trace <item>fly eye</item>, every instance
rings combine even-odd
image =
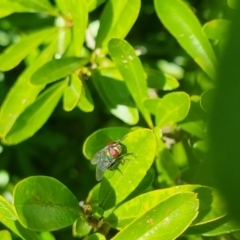
[[[108,150],[110,151],[109,152],[111,156],[116,157],[120,154],[119,153],[116,149],[112,148]]]
[[[110,146],[116,143],[112,141],[110,143],[109,141],[107,145]]]

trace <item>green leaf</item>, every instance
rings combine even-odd
[[[215,90],[213,89],[209,89],[211,90],[208,90],[202,93],[200,102],[200,106],[203,107],[201,108],[207,112],[211,112],[211,110],[213,106],[215,94]]]
[[[111,39],[108,45],[109,52],[115,63],[125,82],[135,102],[149,126],[151,127],[153,126],[149,112],[145,108],[143,104],[144,99],[148,98],[147,91],[146,73],[145,73],[142,65],[140,59],[136,55],[133,49],[130,44],[123,40],[119,39]]]
[[[91,235],[84,240],[106,240],[105,236],[99,233],[95,233]]]
[[[57,180],[53,178],[44,176],[33,176],[35,177],[30,177],[23,180],[16,185],[13,196],[14,198],[14,206],[19,220],[25,228],[31,229],[35,231],[50,231],[59,229],[71,225],[80,215],[80,208],[78,202],[76,198],[73,194],[67,187]]]
[[[0,222],[3,224],[18,236],[25,240],[40,240],[39,236],[36,233],[29,230],[25,228],[17,221],[17,217],[13,207],[8,201],[1,196],[0,197],[0,216],[1,214]],[[5,238],[0,238],[0,239],[4,239]]]
[[[94,109],[94,105],[92,97],[90,92],[87,86],[82,79],[82,89],[79,101],[78,100],[78,105],[79,109],[80,109],[85,112],[92,112]]]
[[[55,2],[58,8],[65,16],[68,15],[71,7],[71,5],[70,7],[71,1],[67,0],[55,0]]]
[[[126,123],[133,125],[137,123],[139,119],[138,116],[138,112],[133,101],[132,100],[126,85],[117,69],[115,68],[99,68],[92,71],[92,79],[97,91],[112,114],[120,119]]]
[[[37,99],[34,103],[27,107],[25,111],[20,115],[11,129],[3,140],[7,144],[16,144],[30,137],[38,131],[47,120],[53,111],[60,99],[66,86],[66,81],[60,81],[62,82],[56,83],[43,92]]]
[[[12,238],[10,232],[6,230],[1,230],[0,233],[0,239],[5,240],[12,240]]]
[[[109,0],[106,5],[104,9],[100,18],[100,26],[96,40],[96,47],[98,48],[107,46],[108,43],[111,38],[124,38],[128,33],[132,27],[137,18],[140,9],[141,1],[139,0],[130,0],[132,1],[125,0],[117,1],[113,0]]]
[[[8,93],[0,109],[0,136],[1,138],[5,137],[8,132],[11,128],[19,116],[28,106],[34,102],[36,98],[39,93],[46,85],[32,85],[30,82],[30,78],[33,72],[45,63],[49,61],[53,57],[56,47],[56,39],[45,49],[44,49],[42,53],[19,77],[13,86]]]
[[[89,13],[90,12],[94,10],[100,5],[106,1],[107,0],[89,0],[88,2],[87,0],[88,8]]]
[[[63,97],[63,107],[65,111],[70,111],[77,106],[81,93],[82,87],[82,83],[81,81],[76,74],[72,74],[70,77],[70,82],[68,86],[65,89]]]
[[[129,128],[121,127],[112,127],[108,128],[104,128],[97,131],[90,135],[85,141],[83,145],[83,152],[84,156],[88,159],[91,159],[94,155],[94,154],[107,145],[108,142],[122,139],[130,130]]]
[[[183,185],[180,186],[158,190],[153,191],[140,195],[129,201],[119,206],[106,220],[114,227],[118,229],[123,229],[136,219],[144,214],[161,202],[165,201],[168,198],[178,193],[182,193],[191,191],[196,192],[199,200],[199,214],[195,220],[195,225],[199,225],[216,220],[226,215],[227,211],[222,199],[218,193],[215,190],[208,187],[197,185]]]
[[[199,102],[193,102],[192,100],[190,110],[187,117],[178,125],[185,131],[201,139],[206,139],[207,137],[205,120],[206,118],[204,111],[200,108],[200,106]]]
[[[79,0],[70,0],[71,4],[70,5],[71,9],[70,10],[72,15],[73,25],[73,41],[75,52],[75,56],[80,57],[83,45],[85,38],[85,32],[87,27],[88,21],[88,13],[87,0],[81,0],[81,4],[79,4]]]
[[[154,0],[155,9],[159,18],[163,24],[176,39],[179,43],[201,68],[213,79],[215,78],[216,58],[212,48],[207,38],[203,33],[199,21],[191,10],[183,1],[179,0],[167,0],[169,1],[161,0]]]
[[[149,99],[145,99],[143,102],[144,105],[147,110],[148,108],[148,110],[151,114],[156,115],[157,110],[158,106],[158,105],[161,101],[161,99],[159,98],[147,98]]]
[[[232,9],[236,9],[238,5],[238,0],[227,0],[227,2],[228,6],[232,8]]]
[[[34,33],[24,38],[19,42],[12,45],[7,48],[0,56],[0,70],[3,71],[7,71],[13,68],[19,64],[31,51],[37,47],[47,38],[53,34],[56,33],[57,29],[55,28],[50,28],[42,30],[41,30]]]
[[[149,88],[153,88],[166,91],[173,90],[179,87],[179,83],[176,78],[168,74],[163,73],[160,71],[148,68],[145,70],[147,74],[147,83]]]
[[[217,236],[231,233],[232,232],[240,231],[240,224],[235,221],[228,216],[226,216],[211,222],[198,226],[193,226],[187,229],[184,233],[184,235],[198,235],[200,234],[204,236],[209,237]]]
[[[216,19],[206,23],[203,27],[203,31],[209,39],[218,40],[226,39],[229,33],[229,29],[230,25],[231,24],[229,20],[221,19]]]
[[[92,227],[81,217],[75,221],[73,225],[72,232],[74,237],[82,238],[83,237],[87,235],[91,231]]]
[[[198,141],[194,143],[193,146],[193,151],[194,155],[200,159],[203,159],[208,155],[209,149],[208,143],[205,141]]]
[[[47,84],[66,77],[71,74],[78,69],[83,66],[88,62],[88,59],[83,58],[71,57],[67,57],[69,58],[54,59],[49,62],[45,64],[41,67],[32,75],[31,79],[31,83],[36,85],[41,84]]]
[[[23,6],[29,9],[29,12],[45,12],[52,13],[54,10],[52,5],[51,5],[49,0],[30,0],[32,1],[26,0],[18,0],[19,3]]]
[[[23,12],[28,11],[28,8],[25,7],[18,3],[18,2],[10,0],[1,0],[0,17],[1,18],[5,17],[15,12]]]
[[[148,211],[143,215],[138,218],[123,230],[116,235],[113,240],[127,239],[130,235],[132,239],[160,239],[169,240],[176,239],[191,223],[193,219],[197,216],[198,206],[198,201],[195,194],[190,192],[183,193],[179,193],[172,196],[161,202],[153,208]]]
[[[132,193],[133,190],[137,187],[144,177],[152,164],[155,156],[156,148],[156,141],[152,131],[148,129],[140,129],[127,134],[122,143],[126,148],[126,153],[133,153],[135,157],[131,156],[127,156],[124,164],[119,164],[117,168],[121,171],[114,170],[113,175],[111,171],[106,171],[105,176],[101,183],[99,194],[99,205],[102,209],[107,210],[112,208],[121,202]],[[104,214],[107,216],[110,212],[109,212]]]
[[[180,121],[184,119],[187,115],[190,108],[190,99],[188,95],[184,92],[175,92],[167,94],[166,94],[163,99],[159,103],[157,108],[156,117],[156,124],[158,127],[162,127],[168,124],[172,124]]]

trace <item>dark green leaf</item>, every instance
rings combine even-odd
[[[45,84],[50,83],[63,78],[71,74],[78,69],[83,66],[88,62],[88,59],[83,58],[71,57],[67,57],[69,58],[54,59],[47,63],[41,67],[32,75],[31,79],[31,83],[36,85],[41,84]]]
[[[96,42],[96,46],[98,47],[107,46],[108,43],[111,38],[124,38],[127,34],[136,20],[139,12],[141,3],[140,0],[130,0],[132,1],[125,0],[117,1],[113,0],[109,0],[106,5],[104,9],[100,18],[100,26],[97,37]]]
[[[215,90],[213,89],[212,89],[205,91],[201,96],[200,105],[204,111],[205,110],[207,112],[211,112],[211,110],[213,106],[214,98],[215,94]]]
[[[50,177],[40,176],[36,176],[34,177],[30,177],[23,180],[16,185],[14,192],[14,206],[20,222],[27,228],[37,231],[50,231],[62,228],[72,224],[80,215],[80,208],[77,199],[67,187],[55,179]]]
[[[219,40],[226,39],[226,38],[228,35],[229,28],[230,26],[230,21],[228,20],[220,19],[216,19],[206,23],[203,27],[203,31],[207,36],[210,39]]]
[[[38,131],[47,120],[53,111],[60,99],[66,86],[66,81],[62,81],[55,84],[42,93],[37,99],[34,103],[27,107],[25,111],[18,118],[13,126],[4,139],[4,142],[8,144],[16,144],[30,137]]]
[[[160,239],[169,240],[176,239],[191,223],[193,219],[197,216],[198,206],[198,202],[196,194],[189,192],[183,193],[178,193],[168,198],[154,207],[138,218],[129,225],[123,230],[116,235],[113,240],[127,239],[130,235],[132,239]]]
[[[146,109],[143,104],[143,100],[148,99],[147,91],[147,87],[146,74],[144,70],[140,60],[136,55],[133,48],[126,41],[119,39],[111,39],[108,45],[109,52],[115,63],[125,82],[136,104],[140,110],[149,126],[151,127],[153,126],[149,112]]]
[[[132,100],[126,85],[117,69],[115,68],[99,68],[92,71],[92,79],[95,86],[99,94],[109,109],[111,113],[123,121],[128,124],[135,125],[138,121],[138,112]]]
[[[7,71],[13,68],[19,64],[31,51],[37,47],[47,38],[53,34],[56,33],[57,29],[55,28],[49,28],[51,29],[46,29],[38,31],[24,38],[19,42],[12,45],[5,50],[0,56],[0,70],[3,71]]]
[[[154,0],[154,3],[157,14],[161,21],[164,25],[171,33],[175,37],[179,43],[187,52],[198,64],[213,80],[215,76],[216,58],[212,48],[208,40],[202,31],[201,26],[198,20],[194,14],[191,10],[183,1],[179,0],[167,0],[169,1],[161,0]]]
[[[147,83],[149,88],[153,88],[166,91],[171,90],[173,90],[179,87],[179,84],[176,78],[168,74],[163,73],[160,71],[148,68],[144,70],[146,71],[148,77],[147,78]]]

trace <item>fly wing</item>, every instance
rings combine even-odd
[[[96,170],[96,180],[99,181],[102,179],[105,171],[102,171],[97,165]]]
[[[100,157],[101,151],[101,150],[95,154],[91,160],[92,165],[93,164],[97,164],[98,158]]]

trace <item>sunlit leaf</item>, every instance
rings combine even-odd
[[[44,65],[37,70],[31,77],[31,83],[36,85],[41,84],[45,84],[50,83],[65,77],[71,74],[79,68],[85,65],[88,61],[87,59],[83,58],[71,57],[67,57],[69,58],[54,59]]]
[[[20,40],[19,42],[12,45],[7,48],[0,56],[0,70],[3,71],[7,71],[13,68],[19,64],[31,51],[37,47],[47,38],[53,34],[56,33],[57,29],[55,28],[52,28],[48,29],[40,30]]]
[[[94,10],[100,5],[106,1],[107,0],[89,0],[88,2],[87,0],[88,8],[89,13],[90,12]]]
[[[164,97],[159,103],[157,108],[156,117],[156,124],[160,127],[162,127],[167,124],[172,124],[180,121],[184,119],[187,115],[190,108],[190,99],[188,95],[184,92],[173,92],[175,93],[170,93],[164,96]]]
[[[4,139],[4,142],[8,144],[16,144],[30,137],[38,131],[47,120],[53,111],[60,99],[66,86],[66,81],[62,81],[55,84],[50,87],[46,90],[38,97],[34,103],[27,107],[25,111],[18,118],[13,126]]]
[[[198,206],[198,202],[196,194],[189,192],[183,193],[178,193],[168,198],[154,207],[138,218],[129,225],[124,229],[117,234],[113,239],[114,240],[127,239],[129,235],[133,239],[161,239],[170,240],[175,239],[190,225],[193,220],[197,215]]]
[[[87,0],[81,0],[81,3],[79,3],[79,0],[70,0],[71,4],[70,3],[71,8],[70,10],[72,15],[73,21],[73,42],[75,50],[75,56],[80,57],[81,55],[82,48],[85,38],[85,32],[87,27],[88,19],[88,13]]]
[[[19,220],[25,228],[31,229],[37,231],[49,231],[59,229],[67,226],[72,224],[80,215],[80,209],[78,201],[71,191],[65,186],[57,180],[53,178],[49,177],[41,176],[36,176],[34,177],[30,177],[23,180],[16,185],[14,192],[14,206]]]
[[[115,63],[125,82],[136,104],[143,115],[146,121],[151,128],[153,126],[149,112],[146,109],[143,104],[143,100],[148,99],[147,90],[147,84],[146,77],[147,77],[140,60],[136,55],[133,49],[130,44],[123,40],[113,38],[115,39],[111,39],[108,45],[109,52]]]
[[[139,12],[141,3],[140,0],[130,0],[132,1],[125,0],[117,1],[113,0],[109,0],[106,5],[104,9],[100,18],[100,26],[96,40],[96,45],[97,47],[106,46],[111,38],[124,38],[127,34],[136,20]]]
[[[206,36],[203,34],[201,26],[198,20],[194,14],[191,10],[183,1],[179,0],[167,0],[169,1],[161,0],[154,0],[155,9],[159,18],[163,24],[170,32],[176,39],[179,43],[186,51],[209,76],[213,79],[215,78],[216,64],[216,58],[212,48]]]

